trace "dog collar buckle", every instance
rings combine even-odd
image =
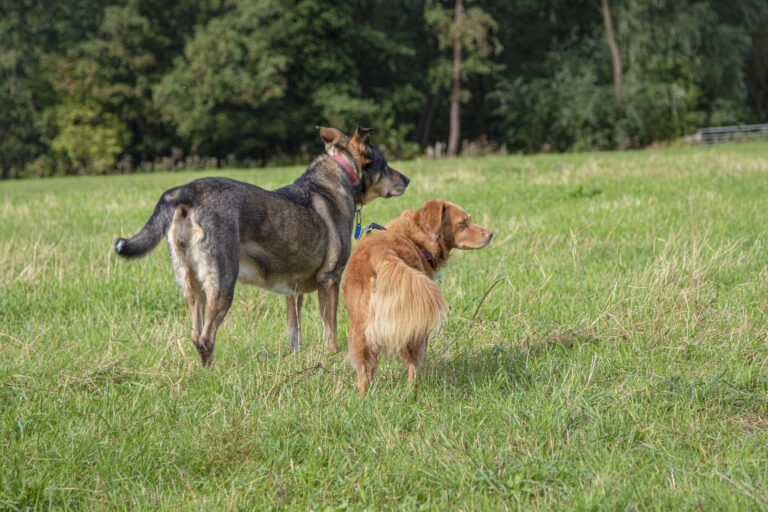
[[[386,228],[376,223],[370,223],[368,224],[362,228],[365,233],[368,234],[374,230],[386,230]]]
[[[386,230],[385,227],[377,223],[370,223],[361,228],[361,215],[359,218],[356,214],[355,235],[355,239],[359,240],[363,232],[367,235],[371,233],[374,230]]]

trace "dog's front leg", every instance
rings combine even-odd
[[[319,281],[318,294],[319,305],[322,317],[324,345],[327,352],[332,353],[338,351],[337,342],[337,317],[336,317],[339,294],[339,278],[328,277]]]
[[[287,313],[287,329],[289,344],[290,348],[294,350],[299,349],[301,342],[301,310],[303,302],[303,295],[299,294],[286,297]]]

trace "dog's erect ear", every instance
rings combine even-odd
[[[316,129],[319,130],[320,135],[324,142],[326,150],[331,146],[342,139],[347,137],[340,131],[334,128],[328,127],[319,126],[315,126]]]
[[[423,229],[436,237],[439,233],[443,223],[445,214],[446,202],[442,200],[434,199],[426,202],[418,212],[419,218],[419,223]]]
[[[360,142],[365,143],[367,142],[370,134],[373,130],[372,128],[357,127],[356,132],[355,130],[354,138],[358,139]]]

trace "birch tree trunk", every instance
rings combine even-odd
[[[453,63],[450,114],[449,137],[447,151],[447,157],[453,157],[457,154],[460,135],[460,107],[461,85],[461,60],[462,50],[460,37],[461,23],[461,19],[464,11],[463,0],[456,0],[454,26],[456,33],[454,36],[453,51]]]
[[[614,93],[617,109],[621,109],[622,99],[621,91],[622,71],[622,66],[620,53],[618,44],[616,40],[610,9],[609,0],[601,0],[602,12],[603,19],[606,32],[606,37],[610,50],[613,68],[613,79]]]

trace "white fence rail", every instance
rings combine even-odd
[[[768,138],[768,124],[755,124],[751,125],[744,125],[700,128],[693,137],[694,141],[700,144],[715,144],[723,142],[742,140],[750,140],[764,138]]]

